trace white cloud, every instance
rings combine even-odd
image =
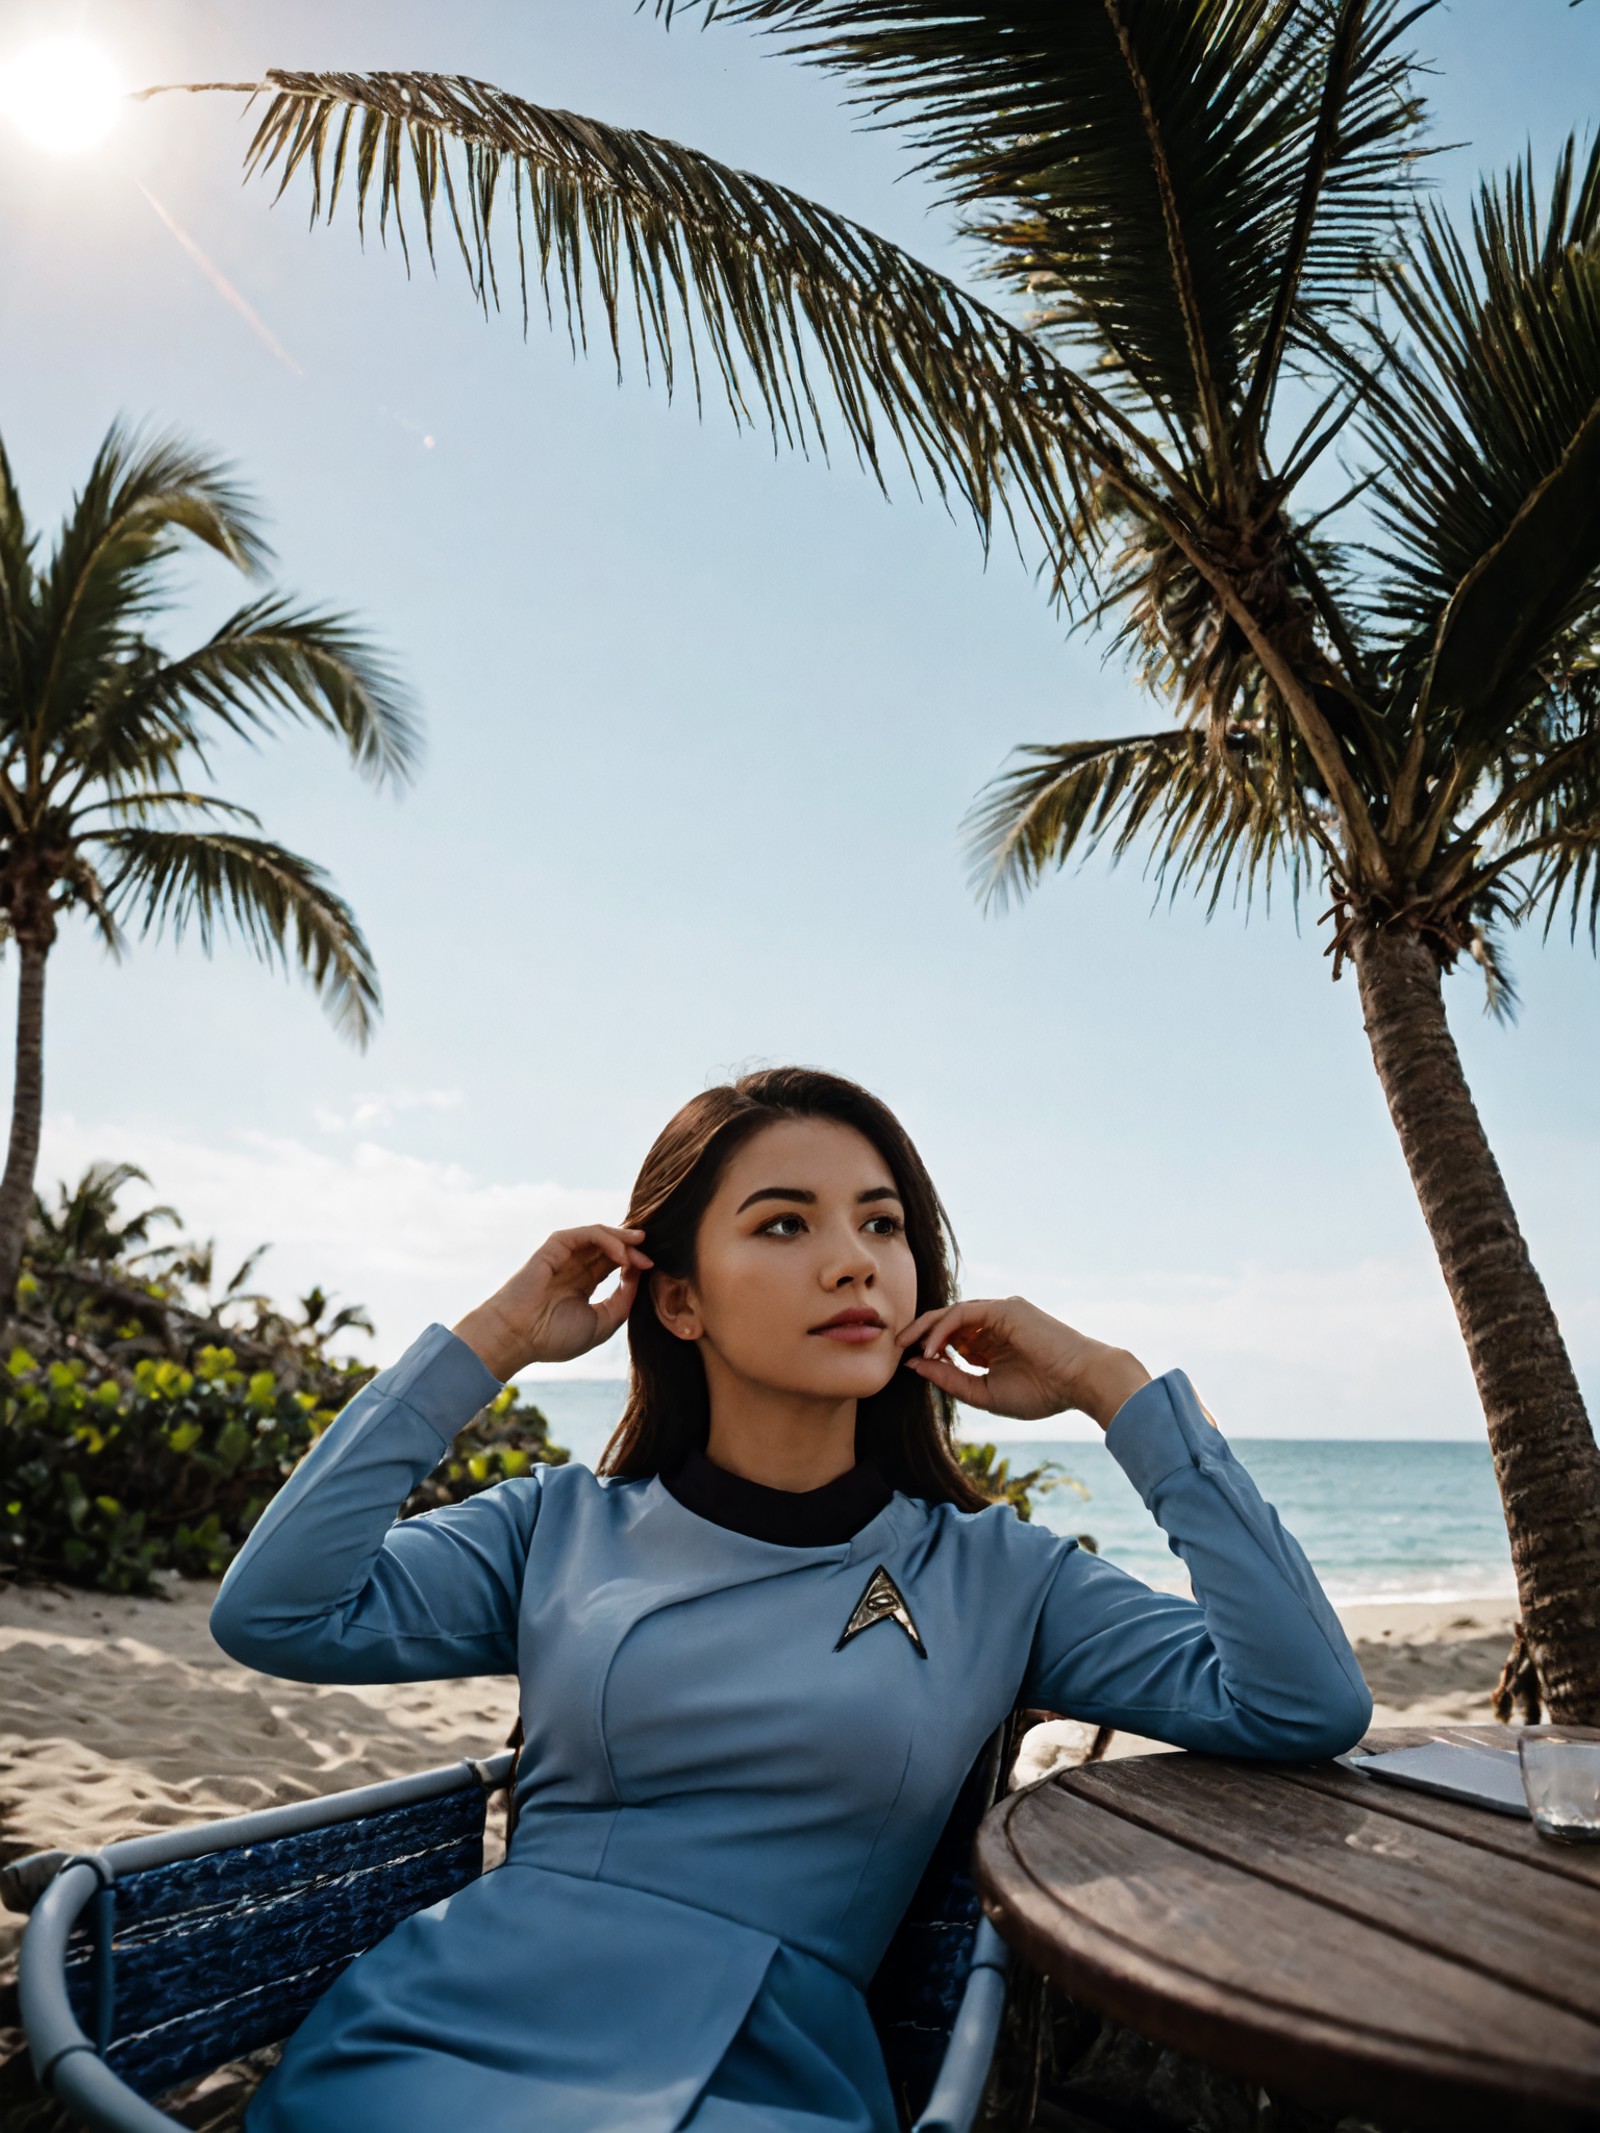
[[[260,1273],[263,1285],[280,1297],[304,1292],[313,1282],[368,1307],[378,1328],[380,1352],[392,1352],[433,1318],[448,1322],[492,1291],[553,1229],[617,1217],[626,1197],[624,1189],[548,1183],[485,1184],[459,1165],[418,1158],[369,1136],[335,1148],[243,1129],[218,1144],[202,1145],[161,1128],[95,1123],[55,1113],[45,1123],[40,1180],[75,1179],[89,1161],[106,1157],[136,1161],[149,1173],[158,1196],[177,1207],[191,1236],[217,1238],[219,1266],[230,1269],[263,1239],[274,1246]],[[565,1374],[621,1375],[626,1366],[616,1343]]]
[[[1153,1371],[1182,1366],[1229,1433],[1238,1436],[1476,1437],[1484,1424],[1453,1311],[1437,1267],[1425,1253],[1325,1269],[1254,1263],[1199,1273],[1156,1271],[1133,1282],[1034,1281],[1030,1292],[1038,1303],[1084,1331],[1132,1349]],[[1003,1293],[1023,1286],[1002,1268],[972,1268],[967,1287],[977,1293]],[[1600,1327],[1600,1303],[1590,1302],[1568,1321],[1568,1337]],[[989,1433],[1060,1435],[1060,1423],[1024,1430],[991,1425]]]
[[[359,1095],[347,1117],[324,1105],[316,1106],[312,1114],[320,1131],[331,1134],[353,1129],[390,1128],[405,1113],[418,1110],[447,1111],[459,1108],[463,1098],[460,1090],[400,1091]]]

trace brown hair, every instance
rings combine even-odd
[[[631,1197],[626,1223],[645,1230],[644,1248],[660,1271],[683,1279],[692,1275],[699,1224],[732,1154],[755,1133],[779,1120],[820,1117],[851,1127],[871,1143],[890,1170],[905,1212],[906,1237],[917,1269],[917,1314],[953,1299],[955,1244],[946,1210],[913,1143],[887,1105],[854,1082],[814,1069],[787,1066],[751,1073],[692,1098],[669,1122],[646,1156]],[[699,1348],[670,1334],[657,1316],[645,1281],[627,1320],[632,1377],[626,1409],[597,1466],[600,1473],[635,1480],[673,1471],[692,1449],[704,1449],[710,1431],[708,1390]],[[951,1447],[951,1402],[903,1365],[883,1389],[858,1403],[856,1456],[876,1463],[892,1487],[914,1497],[976,1511],[986,1502],[965,1475]]]

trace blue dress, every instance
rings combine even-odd
[[[402,1925],[343,1974],[291,2040],[248,2118],[255,2133],[638,2133],[894,2133],[895,2110],[863,1995],[980,1745],[1019,1701],[1212,1753],[1319,1758],[1351,1746],[1369,1723],[1371,1702],[1349,1645],[1303,1554],[1204,1416],[1183,1373],[1169,1372],[1126,1402],[1105,1440],[1188,1566],[1197,1601],[1166,1595],[1000,1506],[970,1514],[897,1495],[847,1543],[805,1548],[754,1539],[695,1515],[658,1481],[601,1481],[582,1466],[548,1468],[403,1523],[395,1510],[498,1384],[466,1344],[435,1325],[342,1411],[268,1508],[222,1582],[211,1625],[224,1651],[263,1672],[312,1682],[363,1683],[517,1673],[526,1735],[517,1788],[520,1819],[505,1865]],[[840,1642],[879,1571],[886,1571],[918,1638],[890,1611]]]

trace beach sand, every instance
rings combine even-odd
[[[40,1848],[91,1850],[121,1837],[339,1790],[501,1748],[515,1717],[515,1684],[501,1678],[377,1687],[312,1686],[269,1679],[232,1663],[211,1642],[206,1621],[215,1585],[173,1579],[167,1599],[125,1599],[49,1586],[0,1586],[0,1863]],[[1356,1606],[1340,1610],[1377,1701],[1375,1725],[1489,1722],[1488,1698],[1507,1651],[1514,1602],[1489,1600]],[[14,2012],[14,1960],[23,1920],[0,1909],[0,2066],[21,2045]],[[1020,1775],[1031,1778],[1082,1755],[1089,1729],[1052,1726],[1032,1739]],[[1112,1754],[1148,1752],[1155,1744],[1118,1734]]]
[[[121,1598],[51,1586],[0,1587],[0,1862],[43,1848],[94,1849],[117,1838],[324,1794],[500,1749],[516,1716],[515,1683],[498,1678],[374,1687],[315,1686],[270,1679],[231,1662],[213,1643],[206,1623],[216,1584],[173,1579],[169,1599]],[[0,1975],[11,1957],[23,1921],[0,1909]]]

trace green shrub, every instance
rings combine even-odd
[[[329,1354],[330,1342],[373,1327],[360,1305],[339,1307],[317,1286],[288,1311],[250,1286],[265,1245],[214,1293],[215,1253],[209,1242],[148,1243],[155,1223],[180,1224],[175,1210],[159,1205],[128,1216],[119,1203],[129,1185],[150,1182],[135,1165],[97,1162],[73,1186],[60,1185],[55,1208],[37,1196],[11,1325],[17,1344],[0,1372],[0,1574],[56,1578],[112,1592],[153,1593],[160,1570],[215,1577],[224,1570],[271,1498],[334,1415],[373,1375],[369,1367]],[[461,1433],[449,1459],[406,1500],[401,1516],[463,1498],[541,1461],[564,1462],[538,1409],[520,1405],[509,1388]]]
[[[0,1565],[19,1575],[52,1577],[110,1592],[151,1593],[161,1569],[214,1578],[221,1574],[262,1511],[335,1412],[372,1374],[358,1365],[343,1366],[343,1397],[288,1390],[271,1370],[245,1371],[227,1346],[203,1346],[192,1357],[193,1366],[144,1358],[133,1368],[131,1387],[94,1374],[82,1360],[41,1363],[23,1347],[14,1350],[0,1375]],[[451,1459],[407,1500],[402,1515],[467,1496],[540,1460],[563,1460],[538,1409],[519,1407],[510,1388],[461,1435]]]

